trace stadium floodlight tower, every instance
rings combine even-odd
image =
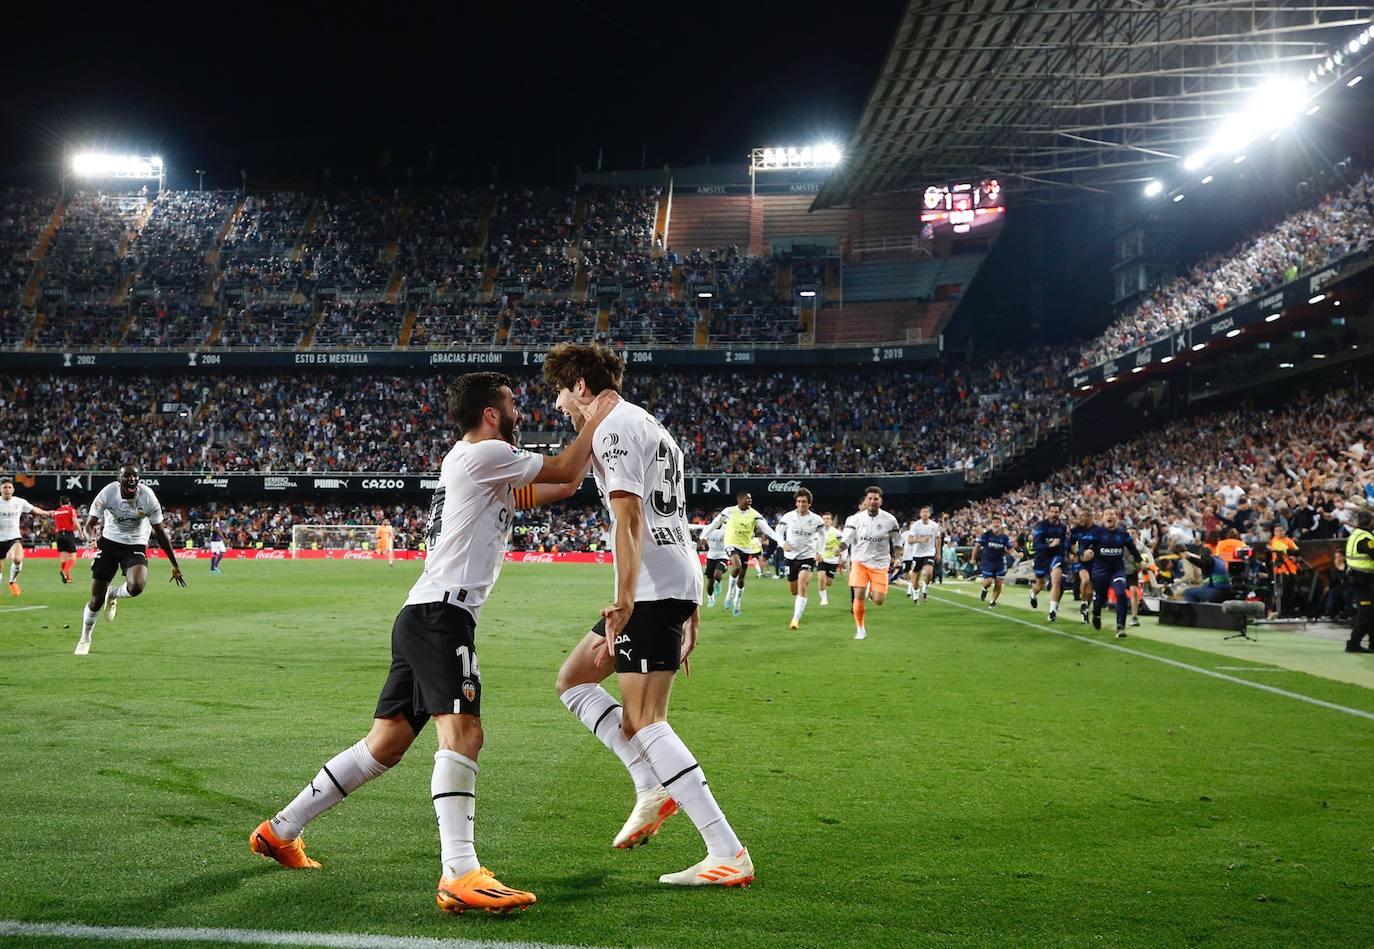
[[[751,196],[756,192],[756,176],[761,173],[810,169],[830,169],[841,163],[843,154],[839,146],[831,142],[823,142],[814,146],[794,147],[763,147],[753,148],[750,153]]]
[[[71,154],[69,159],[63,163],[63,191],[65,192],[67,175],[83,180],[97,182],[109,182],[156,181],[159,192],[165,187],[165,164],[160,156],[109,153],[91,150],[81,150]]]

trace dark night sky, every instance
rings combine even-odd
[[[497,165],[503,181],[570,182],[576,164],[591,168],[604,144],[606,168],[648,166],[743,159],[749,146],[848,138],[887,49],[904,3],[892,0],[851,5],[841,16],[833,4],[647,3],[576,1],[556,4],[367,4],[355,11],[342,4],[210,4],[186,14],[178,4],[163,6],[155,21],[128,12],[93,14],[55,3],[53,19],[10,29],[0,70],[0,178],[9,183],[51,183],[64,143],[90,143],[163,153],[178,185],[194,184],[191,168],[211,170],[207,186],[237,187],[241,167],[261,186],[331,170],[334,180],[403,181],[406,169],[459,183],[486,183]]]

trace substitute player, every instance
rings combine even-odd
[[[249,834],[250,850],[292,869],[315,869],[321,865],[306,855],[301,834],[306,825],[363,784],[397,765],[429,719],[434,718],[439,746],[431,779],[431,795],[439,826],[442,870],[435,897],[441,911],[459,913],[472,909],[506,913],[535,903],[536,895],[506,887],[477,861],[473,829],[478,754],[484,740],[480,717],[481,679],[475,644],[476,621],[498,577],[511,532],[517,492],[535,482],[564,484],[581,478],[592,450],[590,426],[557,458],[522,451],[514,443],[519,417],[509,379],[501,373],[479,372],[458,377],[448,388],[448,414],[463,435],[444,459],[431,507],[424,571],[413,586],[393,626],[391,668],[383,686],[368,735],[330,760],[287,806]],[[597,404],[594,417],[599,420],[616,402],[613,392]]]
[[[1128,610],[1126,554],[1139,561],[1140,553],[1129,532],[1118,524],[1118,511],[1109,507],[1102,513],[1102,523],[1094,527],[1081,542],[1082,561],[1090,569],[1093,589],[1092,624],[1095,629],[1101,629],[1101,614],[1110,590],[1115,593],[1117,618],[1116,638],[1126,638],[1126,623]]]
[[[78,547],[78,537],[84,537],[78,522],[79,512],[70,502],[69,496],[60,496],[60,506],[52,511],[56,536],[56,545],[59,552],[60,574],[64,584],[72,583],[71,571]]]
[[[780,543],[779,537],[762,514],[752,506],[752,496],[747,490],[737,493],[737,504],[723,509],[708,526],[706,531],[722,526],[725,531],[726,547],[730,557],[732,582],[727,589],[725,605],[732,607],[732,615],[740,616],[743,591],[750,558],[763,551],[757,536],[761,533]]]
[[[970,555],[970,562],[979,563],[981,589],[980,600],[987,600],[989,588],[993,588],[989,608],[995,608],[1002,592],[1007,568],[1007,556],[1015,547],[1004,530],[1002,518],[994,515],[988,529],[977,539]]]
[[[611,518],[615,574],[614,601],[602,611],[602,618],[563,664],[558,680],[581,680],[560,693],[565,705],[607,745],[613,747],[602,721],[620,719],[620,736],[637,751],[665,791],[657,811],[642,795],[622,835],[641,817],[647,822],[623,847],[649,839],[667,815],[680,807],[695,824],[707,847],[707,858],[685,870],[660,876],[661,884],[743,886],[755,877],[752,860],[721,811],[694,756],[665,719],[676,671],[696,646],[701,578],[684,514],[686,498],[681,449],[660,421],[643,408],[623,401],[602,422],[590,419],[583,428],[596,427],[593,475]],[[559,392],[559,407],[574,415],[585,412],[598,393],[621,386],[624,364],[619,354],[596,344],[561,343],[549,353],[543,371],[545,381]],[[622,709],[592,675],[587,663],[614,664],[623,700]]]
[[[834,514],[828,512],[823,514],[824,530],[821,559],[818,565],[818,582],[819,602],[822,607],[828,605],[828,589],[833,583],[839,569],[843,548],[843,533],[834,526]]]
[[[919,512],[919,518],[908,527],[907,535],[912,557],[911,578],[914,582],[909,594],[914,603],[928,600],[928,589],[940,561],[943,533],[941,526],[931,518],[932,510],[930,506],[923,506]]]
[[[119,599],[138,597],[146,586],[148,572],[146,552],[150,529],[171,564],[170,582],[186,587],[170,538],[165,529],[161,505],[150,487],[141,483],[139,467],[126,463],[120,471],[118,480],[107,485],[97,494],[89,509],[85,529],[97,551],[92,567],[91,597],[83,610],[81,635],[74,651],[76,655],[89,655],[94,629],[103,605],[107,621],[115,620]],[[109,588],[116,572],[122,572],[126,580],[118,588]]]
[[[707,598],[707,607],[715,606],[715,588],[725,575],[730,563],[725,543],[725,532],[723,528],[717,527],[709,530],[703,529],[700,536],[700,546],[705,548],[706,558],[703,573],[705,580],[705,591]]]
[[[786,564],[790,592],[794,598],[794,607],[789,629],[798,630],[807,602],[807,589],[817,561],[823,556],[825,521],[811,510],[813,494],[803,486],[795,494],[795,509],[783,515],[779,520],[778,528],[783,537],[782,550]]]
[[[877,607],[885,602],[888,586],[888,572],[901,546],[901,526],[893,515],[882,509],[883,492],[877,485],[866,488],[862,510],[846,519],[843,538],[850,555],[849,583],[852,599],[852,609],[856,625],[855,640],[866,639],[866,599],[871,598]]]
[[[1070,564],[1069,578],[1076,597],[1080,599],[1080,616],[1083,623],[1088,623],[1090,606],[1093,598],[1090,568],[1082,557],[1083,546],[1087,536],[1093,529],[1092,513],[1086,508],[1080,508],[1077,513],[1077,523],[1071,526],[1069,532],[1069,549],[1073,559]]]
[[[51,516],[50,512],[14,495],[14,485],[11,479],[0,480],[0,553],[3,557],[0,561],[1,568],[5,559],[9,561],[8,587],[11,595],[17,597],[23,593],[17,581],[23,567],[24,554],[21,530],[21,518],[23,514],[30,513],[40,516]]]
[[[1048,507],[1048,516],[1038,522],[1032,530],[1031,545],[1033,552],[1033,569],[1035,578],[1030,592],[1030,605],[1032,609],[1038,608],[1038,595],[1048,584],[1050,591],[1050,604],[1047,618],[1049,622],[1055,622],[1062,594],[1063,567],[1069,527],[1061,520],[1062,505],[1053,501]]]
[[[395,533],[394,529],[388,520],[384,520],[377,526],[375,534],[378,554],[384,554],[389,566],[394,567],[395,558],[394,551],[394,539]]]

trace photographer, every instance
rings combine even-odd
[[[1351,636],[1345,648],[1345,652],[1362,653],[1373,651],[1362,646],[1362,640],[1369,637],[1374,647],[1374,532],[1374,512],[1363,510],[1357,517],[1356,528],[1347,540],[1345,552],[1349,581],[1354,590],[1357,610]]]
[[[1202,547],[1185,548],[1181,558],[1195,566],[1203,573],[1204,585],[1185,589],[1183,594],[1186,601],[1190,603],[1221,603],[1231,597],[1231,584],[1227,562]]]

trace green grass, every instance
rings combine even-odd
[[[551,686],[556,669],[610,591],[609,567],[508,566],[479,628],[486,734],[477,812],[478,854],[505,882],[537,891],[540,904],[519,917],[444,918],[432,905],[438,847],[429,793],[433,733],[422,736],[408,760],[314,823],[305,836],[323,871],[291,874],[247,853],[248,831],[287,802],[328,758],[364,733],[388,663],[389,628],[417,566],[350,562],[229,564],[218,578],[193,563],[187,591],[168,586],[160,563],[145,597],[122,604],[118,622],[98,626],[91,657],[73,658],[83,590],[59,585],[52,562],[30,561],[22,601],[49,610],[0,614],[0,919],[134,926],[216,926],[640,946],[1178,945],[1297,946],[1374,944],[1370,787],[1374,723],[934,601],[917,609],[899,597],[869,614],[870,639],[854,643],[843,590],[828,609],[811,602],[801,633],[789,633],[785,584],[751,578],[742,618],[706,611],[692,677],[677,682],[672,716],[756,862],[759,878],[750,890],[667,890],[656,875],[695,863],[703,847],[686,817],[674,818],[650,846],[625,854],[608,846],[632,799],[625,771],[561,706]],[[1284,688],[1374,712],[1374,693],[1292,672]],[[1227,658],[1133,638],[1131,647],[1213,669]],[[937,595],[976,603],[946,588]]]

